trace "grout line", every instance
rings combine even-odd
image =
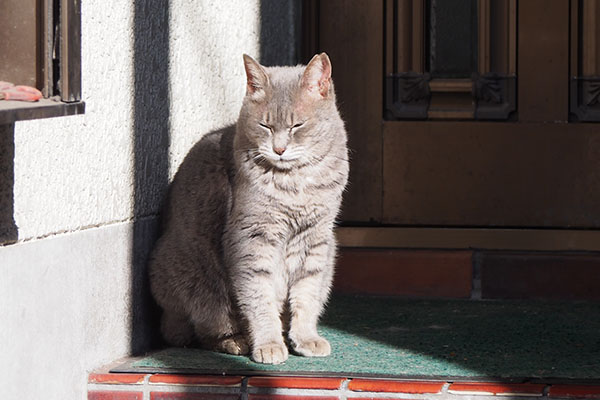
[[[339,392],[339,399],[342,400],[347,400],[349,391],[348,387],[351,380],[351,378],[347,378],[342,381],[340,386],[338,390]]]
[[[249,390],[248,394],[269,395],[284,395],[307,396],[336,396],[341,393],[341,389],[318,389],[296,388],[270,387],[256,387]]]
[[[381,398],[404,400],[447,400],[451,398],[440,393],[432,394],[415,394],[400,392],[372,392],[352,391],[348,391],[347,396],[354,398],[374,398],[383,399]],[[480,399],[483,400],[492,400],[490,399]]]
[[[549,395],[550,389],[552,385],[546,384],[542,392],[542,396],[547,398]]]
[[[152,374],[148,374],[144,377],[143,384],[143,390],[142,395],[143,395],[142,399],[145,400],[150,400],[150,388],[149,381]]]
[[[138,384],[120,384],[98,383],[88,383],[87,387],[88,391],[104,391],[127,392],[144,392],[144,385]]]
[[[446,381],[443,385],[441,390],[441,394],[448,394],[449,387],[451,386],[452,382],[450,382]]]
[[[150,384],[148,387],[151,392],[159,391],[173,393],[200,393],[223,394],[240,394],[242,387],[238,386],[205,385],[185,384]]]
[[[248,384],[249,378],[247,377],[243,377],[242,380],[240,390],[240,400],[247,400],[248,398]]]

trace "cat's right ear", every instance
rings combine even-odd
[[[245,69],[247,78],[247,91],[246,95],[251,97],[254,100],[261,100],[265,95],[265,91],[269,83],[268,77],[263,67],[251,57],[246,54],[243,55]]]

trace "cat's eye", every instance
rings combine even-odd
[[[259,123],[260,126],[265,129],[269,131],[270,132],[272,132],[272,127],[268,125],[263,123]]]
[[[299,128],[300,127],[304,125],[304,122],[300,122],[302,123],[298,123],[294,125],[293,125],[291,129]]]

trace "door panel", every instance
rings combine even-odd
[[[567,121],[568,117],[569,39],[569,2],[564,0],[527,0],[519,2],[518,35],[518,109],[519,121]]]
[[[426,226],[545,227],[561,227],[600,228],[600,130],[598,125],[586,124],[498,123],[468,121],[458,122],[400,121],[384,123],[384,163],[383,222],[389,224]]]
[[[594,33],[599,30],[600,0],[477,0],[477,65],[472,77],[436,79],[427,68],[427,54],[428,0],[312,1],[317,17],[314,49],[330,53],[339,105],[347,125],[351,155],[350,187],[345,196],[342,218],[347,225],[366,222],[407,227],[518,228],[600,229],[600,124],[576,121],[600,121],[599,77],[594,72],[600,65]]]
[[[332,62],[332,71],[340,110],[348,131],[351,165],[348,190],[345,196],[342,211],[342,219],[346,221],[381,221],[381,196],[382,186],[381,165],[382,81],[382,51],[383,29],[382,25],[383,5],[382,1],[340,0],[318,1],[319,8],[318,29],[318,51],[326,51]]]

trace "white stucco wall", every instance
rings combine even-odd
[[[133,110],[133,6],[131,2],[105,0],[82,2],[82,60],[83,98],[86,103],[86,115],[16,123],[15,132],[15,154],[14,215],[20,241],[112,222],[126,221],[132,217],[133,152],[132,133],[134,121]],[[245,52],[259,56],[259,1],[214,0],[210,1],[172,0],[170,12],[170,61],[170,79],[171,141],[170,150],[172,175],[192,144],[205,132],[235,121],[244,91],[244,72],[241,54]]]
[[[172,106],[170,156],[171,161],[170,176],[174,174],[192,144],[196,142],[202,134],[230,123],[235,122],[245,90],[245,74],[242,61],[242,53],[246,52],[258,57],[260,28],[259,19],[259,1],[240,2],[235,0],[205,2],[201,4],[192,0],[177,0],[173,2],[174,10],[194,10],[194,12],[172,12],[171,34],[173,39],[170,47],[171,63],[171,102]],[[227,20],[219,24],[214,24],[215,15]]]
[[[0,245],[0,321],[0,343],[4,343],[0,368],[0,383],[3,399],[85,399],[87,373],[101,365],[131,353],[137,339],[137,349],[145,347],[148,338],[136,339],[132,321],[140,318],[138,297],[143,280],[143,261],[154,235],[155,220],[166,183],[157,188],[147,183],[153,173],[152,154],[135,154],[141,150],[149,152],[161,143],[135,147],[140,135],[160,135],[147,117],[154,107],[169,107],[163,113],[170,120],[158,127],[168,127],[167,177],[172,177],[187,151],[204,133],[235,121],[245,88],[242,52],[260,57],[261,0],[170,0],[170,11],[161,10],[168,2],[156,0],[146,1],[143,17],[149,30],[135,36],[136,6],[131,2],[116,0],[87,0],[82,2],[82,96],[87,105],[85,115],[43,120],[16,122],[14,130],[14,184],[0,181],[0,190],[13,190],[13,218],[18,231],[17,243]],[[153,98],[153,65],[135,65],[134,56],[147,39],[152,46],[151,29],[164,28],[160,15],[169,15],[168,57],[168,99]],[[295,44],[294,33],[282,20],[283,32],[271,40],[286,48]],[[291,11],[296,0],[269,2],[269,6]],[[144,82],[135,82],[136,71],[142,71]],[[139,97],[147,86],[148,99],[140,102]],[[288,50],[283,60],[288,61],[294,52]],[[136,107],[144,107],[146,112],[136,112]]]
[[[19,122],[15,125],[14,196],[14,216],[21,241],[60,232],[75,230],[108,222],[126,221],[131,215],[132,147],[130,134],[132,125],[132,62],[132,29],[133,17],[131,1],[106,0],[82,2],[82,67],[83,97],[86,102],[87,114],[79,116]]]

